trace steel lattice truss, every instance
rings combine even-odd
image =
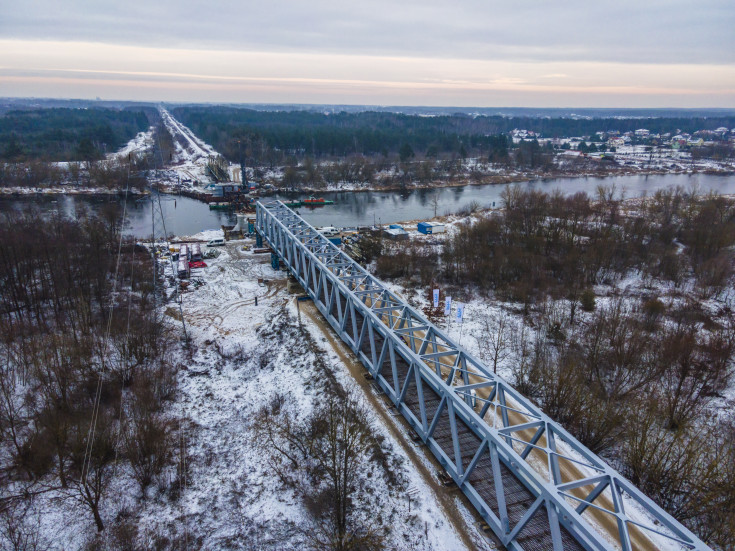
[[[287,266],[343,341],[349,345],[396,407],[509,550],[612,549],[709,549],[706,545],[502,379],[460,347],[419,312],[389,290],[280,201],[257,204],[257,229]]]

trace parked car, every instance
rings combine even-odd
[[[207,243],[208,248],[209,247],[216,246],[224,246],[225,242],[224,238],[216,238],[211,240],[210,239]]]

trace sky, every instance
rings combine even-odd
[[[185,0],[133,0],[110,2],[106,0],[0,0],[0,97],[45,97],[187,102],[286,103],[508,107],[735,107],[735,2],[731,0],[618,0],[614,2],[522,0],[322,0],[280,1],[222,0],[208,3]]]

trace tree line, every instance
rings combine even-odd
[[[582,158],[571,158],[562,168],[555,165],[553,148],[548,144],[542,147],[536,140],[523,142],[511,147],[510,140],[503,136],[496,136],[490,149],[484,152],[482,157],[468,160],[465,155],[455,154],[440,159],[438,154],[428,158],[420,158],[410,147],[402,147],[398,158],[378,156],[369,157],[358,155],[332,161],[318,162],[312,157],[306,156],[300,161],[294,156],[284,156],[281,174],[276,176],[268,175],[279,186],[288,190],[297,190],[303,187],[314,189],[345,183],[395,188],[418,184],[423,185],[440,182],[455,182],[462,179],[474,183],[497,183],[496,178],[503,178],[495,171],[499,167],[531,174],[574,173],[578,170],[603,173],[611,168],[602,163]],[[262,181],[267,175],[263,168],[255,167],[251,170],[255,178]]]
[[[157,114],[152,108],[111,109],[89,108],[51,108],[49,109],[17,110],[9,111],[0,117],[0,161],[9,162],[52,161],[88,161],[102,159],[106,153],[113,152],[123,146],[139,132],[147,130]]]
[[[152,138],[152,147],[143,151],[136,151],[126,156],[116,156],[110,159],[78,161],[72,161],[62,164],[55,164],[36,159],[34,160],[0,163],[0,187],[33,187],[56,186],[70,184],[94,188],[101,188],[110,190],[143,189],[148,186],[146,175],[149,170],[161,169],[171,162],[174,149],[172,138],[160,120],[154,127]]]
[[[493,290],[505,298],[527,304],[548,294],[556,298],[579,295],[582,290],[597,283],[609,283],[632,269],[639,270],[644,277],[660,279],[679,285],[691,274],[702,296],[714,296],[730,284],[732,274],[730,246],[735,245],[735,201],[718,195],[697,196],[678,189],[661,190],[640,206],[638,211],[625,212],[623,201],[613,188],[599,188],[596,201],[583,192],[567,196],[558,191],[551,194],[509,186],[503,193],[504,211],[482,218],[477,224],[463,225],[446,245],[442,254],[443,275],[451,282],[471,281],[483,288]]]
[[[460,156],[493,156],[513,147],[506,134],[517,128],[531,130],[549,137],[593,136],[598,132],[617,130],[621,132],[632,131],[644,125],[653,133],[693,131],[735,126],[735,117],[729,116],[701,118],[667,117],[646,119],[634,118],[597,118],[593,119],[553,118],[454,115],[424,116],[385,112],[332,113],[328,114],[312,111],[258,111],[244,108],[191,106],[172,109],[174,115],[232,162],[246,161],[249,166],[274,166],[290,155],[302,160],[306,156],[316,159],[343,158],[351,155],[399,157],[404,160],[412,154],[428,158],[456,154]]]

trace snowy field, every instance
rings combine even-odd
[[[140,132],[122,148],[116,152],[107,155],[107,160],[113,160],[116,158],[124,158],[133,153],[140,154],[153,148],[153,137],[155,129],[152,125],[146,132]]]
[[[192,270],[190,289],[181,293],[181,303],[190,347],[170,351],[178,365],[178,390],[169,411],[173,419],[181,419],[174,428],[180,446],[186,449],[186,478],[177,479],[177,465],[170,466],[143,495],[126,467],[118,468],[111,489],[101,504],[101,514],[107,527],[100,540],[94,540],[96,532],[90,513],[60,490],[41,493],[33,502],[34,514],[25,521],[37,523],[38,534],[54,550],[70,549],[99,548],[114,549],[121,532],[129,529],[139,549],[178,548],[201,549],[292,550],[305,549],[305,533],[311,519],[299,493],[284,485],[272,468],[277,454],[256,437],[258,413],[278,399],[293,416],[303,419],[321,403],[326,382],[334,382],[357,397],[369,411],[367,420],[380,446],[379,461],[370,459],[358,476],[357,487],[366,508],[360,511],[360,522],[379,527],[388,550],[454,551],[496,549],[479,528],[476,518],[457,489],[442,486],[429,452],[415,444],[383,396],[372,390],[359,365],[325,328],[311,302],[300,303],[299,309],[285,272],[272,270],[269,255],[249,252],[255,240],[245,239],[216,248],[218,257],[206,259],[207,267]],[[171,300],[161,308],[172,330],[183,337],[179,306],[174,297],[169,265],[164,262]],[[201,242],[221,235],[221,231],[211,230],[186,238]]]
[[[488,339],[488,327],[493,328],[502,317],[506,320],[508,335],[523,328],[523,304],[491,298],[472,286],[466,286],[453,297],[453,305],[450,315],[441,318],[437,325],[470,353],[490,365],[489,349],[480,345]],[[623,277],[605,284],[594,285],[597,310],[610,306],[614,301],[622,299],[628,308],[633,308],[641,299],[653,296],[658,297],[670,308],[690,300],[698,302],[706,313],[717,322],[726,324],[726,314],[735,307],[735,289],[727,287],[718,295],[705,299],[701,297],[693,279],[688,279],[677,286],[671,282],[648,277],[636,271],[631,271]],[[451,215],[435,218],[430,221],[446,225],[446,232],[432,235],[418,234],[416,221],[401,224],[404,229],[410,233],[410,239],[441,251],[445,241],[458,232],[460,225],[473,224],[493,211],[486,211],[465,215]],[[381,280],[389,289],[403,297],[414,307],[423,310],[431,307],[428,289],[408,286],[401,280]],[[497,373],[508,381],[513,381],[514,375],[512,368],[518,361],[509,343],[497,366]],[[735,382],[722,398],[715,402],[712,411],[716,415],[732,413],[735,409]],[[633,215],[637,213],[644,198],[625,199],[624,210]],[[578,308],[576,312],[577,324],[583,326],[593,318],[594,314]],[[553,301],[564,317],[568,316],[569,304],[566,300]],[[456,302],[464,304],[464,315],[461,324],[456,319]],[[442,287],[442,308],[445,293]],[[732,195],[722,195],[728,199]]]
[[[178,506],[157,500],[146,503],[139,516],[140,528],[152,533],[185,523],[191,539],[207,549],[301,549],[304,542],[300,530],[307,522],[303,505],[292,491],[283,488],[269,465],[272,452],[252,438],[255,415],[278,394],[285,396],[289,410],[305,417],[320,399],[320,377],[332,377],[347,390],[362,392],[338,351],[303,305],[299,316],[293,295],[288,292],[286,274],[272,270],[269,255],[256,255],[242,249],[243,244],[252,245],[252,240],[228,243],[217,258],[207,260],[208,266],[191,275],[205,282],[200,288],[183,294],[183,309],[193,353],[180,374],[180,395],[177,405],[182,416],[189,420],[188,444],[190,481]],[[459,513],[452,522],[444,513],[435,493],[436,480],[426,480],[412,465],[404,447],[413,445],[405,432],[396,440],[396,427],[388,427],[376,411],[369,422],[379,436],[392,473],[392,481],[373,463],[358,482],[382,522],[390,549],[442,550],[491,549],[473,525],[474,520],[457,495],[449,499]],[[214,233],[208,231],[193,238],[210,239]],[[423,469],[435,475],[427,457]]]

